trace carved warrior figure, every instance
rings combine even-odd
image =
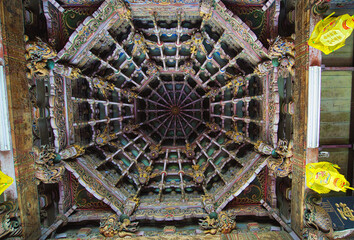
[[[101,234],[105,236],[106,237],[113,237],[118,235],[119,237],[132,236],[137,231],[137,227],[138,223],[136,222],[133,223],[130,221],[128,216],[124,214],[119,217],[115,214],[113,214],[108,217],[108,218],[101,221],[99,230]]]
[[[205,97],[209,97],[210,98],[214,101],[215,99],[218,95],[220,91],[220,89],[218,88],[211,88],[210,91],[205,94]]]
[[[228,131],[225,133],[226,135],[227,136],[236,143],[243,143],[245,140],[245,138],[243,134],[239,132],[230,130],[231,131]]]
[[[123,89],[122,92],[122,94],[126,96],[128,98],[128,102],[132,102],[133,98],[137,99],[136,98],[138,97],[137,93],[134,92],[128,89]]]
[[[236,228],[236,224],[235,220],[230,217],[226,212],[222,211],[218,214],[215,212],[210,213],[204,220],[200,220],[199,224],[204,231],[205,234],[210,234],[214,235],[218,232],[225,234],[229,233]]]
[[[200,9],[200,15],[203,19],[205,21],[209,20],[211,18],[212,14],[213,1],[207,0],[203,0],[202,2],[201,0]]]
[[[38,180],[37,183],[38,185],[41,182],[49,184],[52,183],[56,183],[60,181],[58,180],[61,180],[63,173],[64,175],[65,167],[60,164],[57,163],[59,163],[61,159],[59,154],[55,153],[55,150],[50,148],[46,146],[44,146],[40,150],[35,148],[34,151],[35,155],[37,159],[35,162],[35,167],[36,171],[35,175]]]
[[[116,134],[114,133],[109,134],[108,127],[106,127],[103,132],[100,131],[99,130],[97,135],[95,141],[97,145],[102,146],[108,144],[108,142],[116,138]]]
[[[0,230],[0,239],[2,239],[6,237],[17,237],[21,235],[22,231],[22,229],[19,218],[17,217],[18,205],[11,201],[6,201],[8,202],[1,203],[0,206],[0,217],[1,221]]]
[[[151,60],[147,60],[146,63],[146,67],[148,68],[147,70],[147,74],[150,76],[157,74],[162,68],[160,66],[156,65],[156,63],[155,62]]]
[[[201,49],[206,55],[207,53],[207,52],[203,44],[202,45],[203,40],[203,37],[201,33],[200,32],[196,32],[192,37],[192,41],[191,48],[190,47],[191,54],[196,54],[198,49]]]
[[[185,72],[187,74],[195,74],[195,70],[193,69],[193,65],[192,61],[188,61],[190,60],[186,61],[184,65],[180,66],[180,71]]]
[[[132,49],[132,54],[133,56],[143,54],[147,55],[148,54],[148,50],[146,46],[146,42],[144,37],[142,33],[136,32],[133,38],[134,44],[133,51]]]
[[[113,91],[115,88],[114,89],[114,84],[110,83],[106,81],[101,77],[95,77],[92,82],[93,82],[94,87],[98,88],[101,92],[104,97],[107,98],[107,90],[109,90]]]
[[[319,194],[311,190],[308,190],[305,197],[305,210],[304,219],[305,223],[308,227],[312,227],[319,231],[323,232],[326,236],[332,236],[333,234],[332,221],[329,215],[325,210],[325,209],[320,206],[320,204],[322,200]]]
[[[228,82],[225,86],[225,87],[229,89],[234,89],[234,94],[237,94],[238,91],[241,86],[245,85],[245,78],[242,76],[238,76],[236,77]]]
[[[32,78],[34,74],[36,74],[40,76],[45,76],[49,75],[50,69],[54,66],[50,66],[50,60],[56,57],[57,54],[55,50],[50,46],[49,45],[38,38],[34,41],[28,41],[28,37],[27,36],[25,37],[26,45],[25,47],[26,51],[25,57],[28,63],[27,62],[27,67],[30,71],[27,75],[28,78]],[[53,60],[52,63],[54,63]]]

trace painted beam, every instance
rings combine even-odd
[[[323,65],[322,66],[322,71],[350,71],[354,72],[354,67],[327,67]]]

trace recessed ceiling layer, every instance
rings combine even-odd
[[[270,75],[260,78],[252,74],[254,68],[266,55],[266,51],[255,35],[241,20],[226,9],[222,2],[190,1],[186,4],[164,5],[153,3],[146,5],[133,2],[129,4],[116,0],[105,0],[95,12],[78,26],[57,56],[57,66],[51,79],[57,83],[56,89],[62,88],[62,97],[65,101],[65,132],[55,132],[55,146],[58,151],[75,144],[85,148],[85,154],[65,163],[66,167],[86,190],[108,205],[119,214],[126,213],[133,219],[178,220],[190,218],[201,218],[214,211],[219,212],[257,178],[266,163],[267,158],[255,151],[253,145],[258,141],[265,141],[274,147],[277,142],[277,124],[279,112],[273,105],[279,100]],[[59,73],[61,64],[74,66],[82,72],[72,79]],[[126,203],[134,197],[141,199],[137,209],[132,211]],[[272,191],[264,191],[262,197],[273,202]],[[244,210],[242,214],[251,214],[259,205]],[[176,213],[173,217],[165,214],[172,207]],[[262,179],[273,179],[263,175]],[[156,215],[148,214],[154,210]]]

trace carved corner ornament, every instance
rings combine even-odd
[[[287,176],[291,177],[292,167],[292,163],[291,158],[293,154],[292,149],[292,141],[288,144],[288,140],[279,140],[277,148],[273,148],[272,146],[267,144],[262,141],[257,141],[254,145],[255,151],[256,151],[262,154],[267,155],[269,156],[267,160],[267,166],[272,173],[277,177],[287,177]]]
[[[28,37],[26,35],[25,40],[26,41],[25,50],[26,50],[25,57],[27,61],[27,67],[29,71],[27,74],[27,78],[31,79],[35,74],[41,77],[48,76],[50,72],[54,67],[54,63],[53,59],[57,56],[57,52],[47,43],[46,43],[39,38],[33,41],[28,41]]]
[[[194,144],[186,143],[185,148],[185,150],[183,151],[186,155],[188,159],[193,159],[195,156],[195,151],[196,145]]]
[[[273,40],[268,40],[270,46],[268,49],[268,55],[269,59],[265,60],[257,65],[253,73],[259,76],[264,76],[268,74],[273,68],[278,68],[280,76],[284,78],[289,76],[294,76],[294,68],[295,60],[294,56],[295,52],[295,46],[293,38],[284,38],[279,36]]]
[[[20,222],[20,218],[18,216],[18,204],[12,201],[7,201],[5,202],[0,204],[0,216],[1,220],[0,233],[0,239],[12,237],[17,237],[21,236],[22,231],[22,227]]]
[[[41,182],[46,183],[44,184],[58,183],[61,179],[64,173],[65,169],[65,167],[60,163],[61,159],[60,155],[56,153],[54,149],[47,146],[43,146],[39,151],[39,149],[35,149],[36,160],[35,161],[35,170],[36,168],[35,176],[37,179],[37,185]]]

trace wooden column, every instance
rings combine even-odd
[[[305,175],[306,153],[307,112],[308,91],[309,61],[309,46],[306,44],[309,36],[310,22],[310,11],[307,5],[309,1],[307,0],[299,0],[296,5],[296,15],[295,34],[296,32],[295,49],[296,53],[295,60],[295,64],[296,68],[294,85],[293,90],[293,95],[295,107],[293,136],[294,140],[294,155],[292,159],[293,163],[292,187],[291,216],[291,228],[300,236],[302,236],[303,223],[304,203]]]
[[[306,163],[318,162],[318,148],[307,148],[307,132],[308,110],[308,95],[309,73],[309,66],[321,66],[321,60],[322,56],[320,51],[308,46],[307,42],[313,30],[315,25],[321,18],[311,13],[311,8],[308,0],[299,0],[296,4],[296,13],[295,34],[296,32],[295,49],[296,53],[295,60],[296,71],[295,76],[295,80],[293,90],[293,94],[295,107],[294,122],[294,155],[292,159],[293,163],[292,194],[291,211],[291,224],[294,231],[300,236],[302,236],[302,230],[304,227],[304,198],[306,186],[305,183],[305,171]]]
[[[30,153],[32,150],[32,135],[31,112],[30,102],[28,88],[28,82],[25,75],[26,69],[25,54],[24,31],[23,6],[21,0],[0,0],[0,17],[4,48],[5,72],[8,92],[9,116],[11,127],[13,154],[15,166],[16,181],[18,194],[18,200],[23,231],[23,239],[38,239],[40,235],[40,222],[37,187],[34,181],[34,159]]]

